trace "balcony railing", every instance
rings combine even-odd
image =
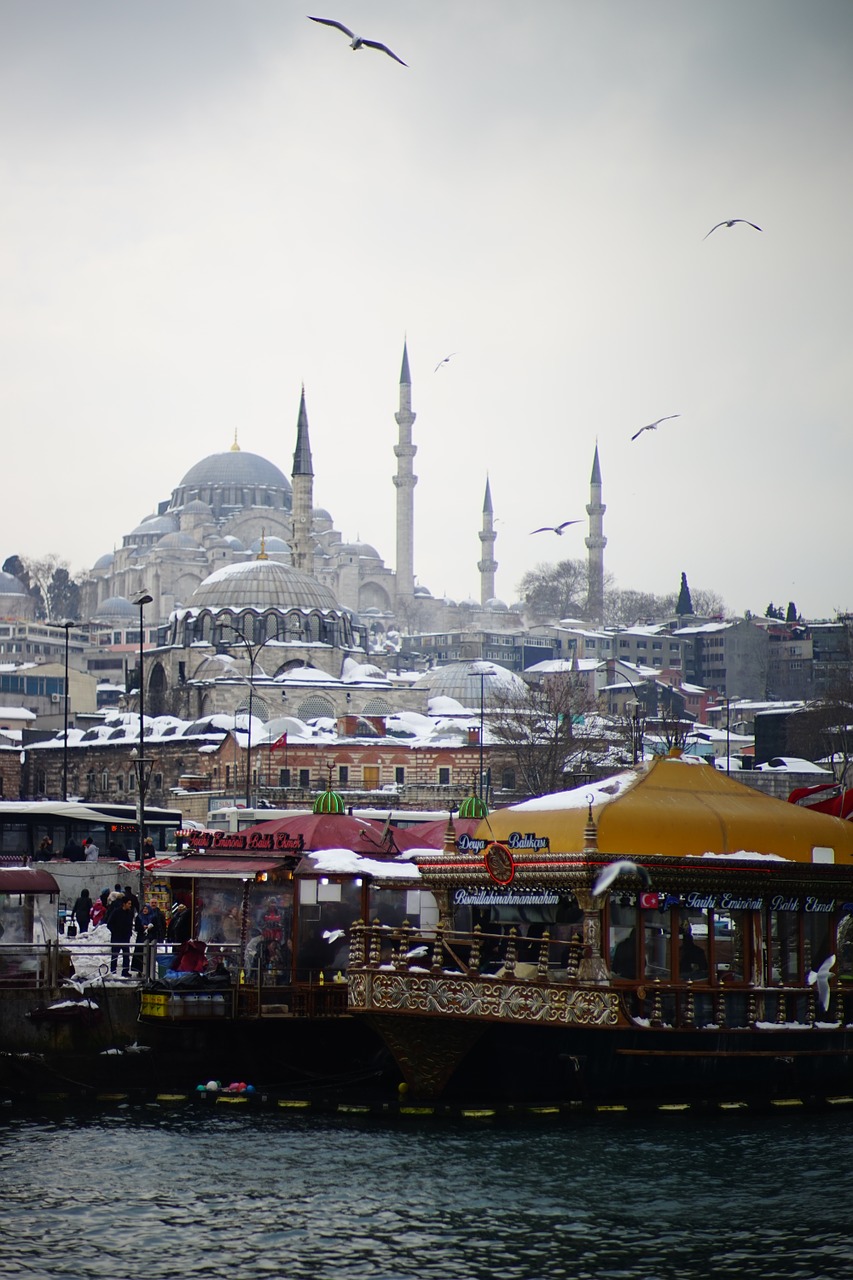
[[[723,975],[703,981],[675,981],[662,977],[600,981],[584,979],[583,948],[578,942],[551,939],[547,933],[538,939],[521,938],[513,928],[508,935],[485,932],[478,927],[468,933],[441,929],[422,933],[406,925],[398,928],[360,923],[353,925],[348,973],[351,1008],[388,1012],[422,1012],[457,1017],[480,1017],[539,1022],[576,1022],[669,1029],[810,1028],[816,1025],[844,1027],[853,991],[847,994],[843,981],[831,984],[829,1009],[822,1009],[814,986],[738,983]]]

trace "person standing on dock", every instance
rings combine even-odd
[[[132,935],[134,914],[132,901],[129,897],[123,896],[113,903],[108,912],[105,922],[109,930],[112,942],[110,972],[116,974],[119,955],[122,959],[121,977],[130,977],[130,940]]]
[[[79,933],[87,933],[91,917],[92,903],[88,888],[83,887],[72,908],[72,914],[77,922]]]

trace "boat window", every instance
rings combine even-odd
[[[799,953],[799,917],[796,911],[770,911],[769,948],[770,979],[771,984],[798,985],[800,972]]]
[[[853,914],[844,914],[839,921],[836,949],[837,959],[837,972],[839,977],[849,983],[853,980]]]
[[[804,914],[804,979],[810,970],[817,970],[832,952],[830,941],[830,932],[831,914],[825,911],[811,911]]]
[[[713,923],[714,963],[718,975],[736,981],[742,981],[744,977],[744,943],[747,912],[741,911],[726,911],[716,910],[712,913]]]
[[[708,934],[709,920],[708,911],[703,909],[684,909],[680,911],[679,932],[678,975],[681,981],[706,981],[709,974],[708,949]]]
[[[671,956],[671,912],[660,910],[643,910],[642,915],[645,964],[645,976],[651,978],[666,978],[671,976],[672,967]]]
[[[349,930],[353,921],[362,918],[362,885],[354,879],[337,882],[308,879],[300,880],[296,966],[296,981],[318,981],[321,971],[325,980],[330,980],[345,971],[349,957]]]
[[[636,978],[638,973],[637,939],[636,924],[637,912],[634,903],[617,902],[611,899],[610,908],[610,930],[609,945],[611,969],[614,976],[624,978]]]

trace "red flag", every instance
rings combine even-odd
[[[287,734],[285,731],[276,741],[271,744],[270,750],[285,750],[287,746]]]

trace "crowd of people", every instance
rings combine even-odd
[[[121,963],[121,977],[130,977],[134,971],[141,972],[145,945],[169,942],[178,948],[189,942],[192,927],[191,914],[185,904],[177,902],[172,905],[168,920],[156,902],[146,901],[142,907],[132,886],[116,884],[112,890],[105,887],[93,902],[87,888],[82,888],[71,910],[71,916],[80,935],[103,924],[109,932],[111,945],[110,972],[117,975]]]

